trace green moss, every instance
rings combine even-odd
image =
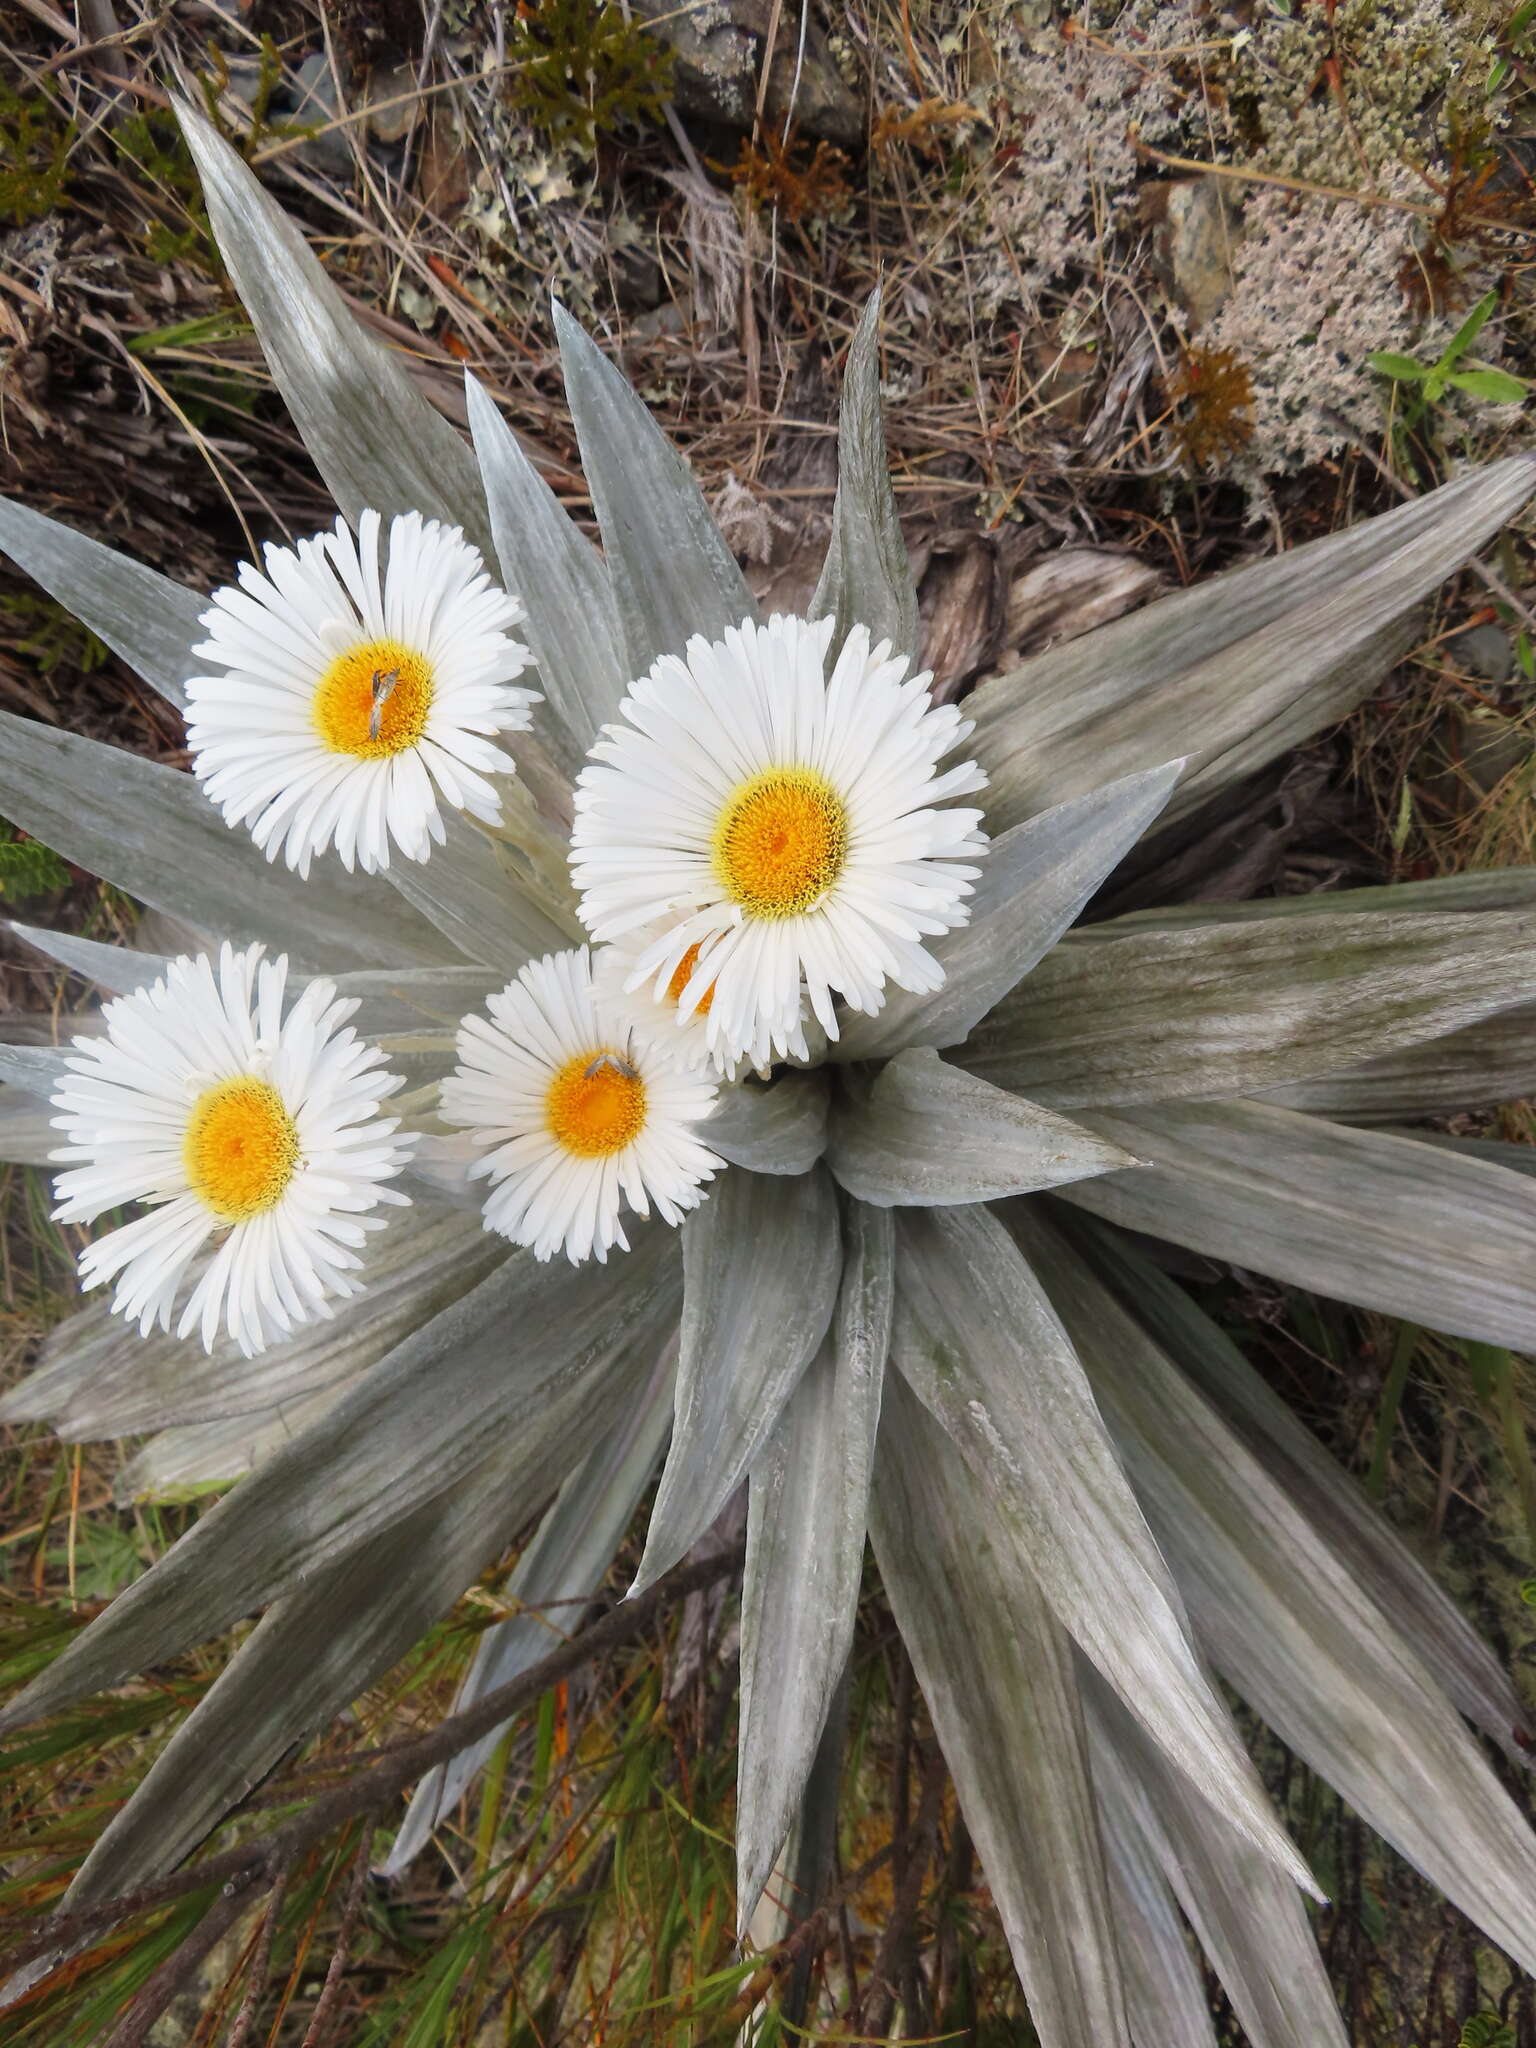
[[[208,275],[222,276],[223,269],[208,222],[199,180],[177,120],[169,111],[153,108],[127,115],[110,133],[112,140],[146,198],[160,200],[165,212],[147,215],[141,239],[145,253],[157,263],[184,262]]]
[[[0,822],[0,901],[8,907],[68,887],[69,874],[60,857],[51,849],[37,841],[19,836],[10,826]]]
[[[74,122],[66,118],[46,91],[31,91],[24,97],[0,81],[0,224],[16,228],[45,217],[65,203],[70,156],[77,132]]]
[[[109,653],[106,645],[60,603],[30,590],[0,596],[0,632],[11,638],[15,649],[46,677],[61,669],[73,675],[93,674],[103,666]]]
[[[542,0],[520,11],[508,53],[512,64],[507,91],[509,102],[550,139],[573,138],[588,146],[623,122],[658,122],[671,91],[672,53],[653,33],[629,21],[609,0]]]

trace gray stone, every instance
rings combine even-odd
[[[1515,651],[1509,631],[1500,623],[1488,621],[1454,635],[1446,644],[1446,654],[1459,667],[1494,684],[1504,684],[1512,678],[1515,668]]]

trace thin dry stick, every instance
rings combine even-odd
[[[279,1876],[272,1890],[262,1922],[250,1968],[248,1986],[225,2048],[248,2048],[266,1986],[274,1940],[287,1887],[287,1876],[285,1872]]]
[[[195,1928],[149,1978],[104,2044],[102,2048],[144,2048],[152,2027],[181,1991],[189,1987],[207,1956],[240,1915],[258,1878],[255,1872],[228,1883]]]
[[[355,1855],[341,1922],[323,1984],[300,2048],[322,2048],[329,2019],[339,1997],[350,1942],[361,1908],[368,1871],[371,1830],[365,1826]]]
[[[41,1930],[5,1954],[4,1965],[11,1969],[53,1951],[60,1957],[74,1945],[125,1920],[216,1884],[242,1891],[258,1881],[269,1886],[311,1848],[348,1821],[385,1811],[417,1780],[505,1722],[583,1665],[643,1635],[665,1605],[733,1574],[745,1554],[740,1546],[725,1554],[680,1566],[515,1678],[424,1735],[392,1746],[371,1770],[320,1795],[291,1822],[172,1876],[82,1910],[57,1914]]]

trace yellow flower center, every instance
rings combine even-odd
[[[716,827],[713,848],[715,871],[730,898],[752,917],[783,918],[801,914],[812,908],[835,882],[846,860],[848,833],[847,807],[829,781],[812,769],[789,768],[770,770],[745,782],[730,796]]]
[[[423,734],[435,691],[431,667],[423,656],[395,640],[377,640],[354,647],[334,660],[321,679],[312,702],[314,724],[329,751],[370,759],[394,755],[418,744]]]
[[[545,1125],[564,1150],[580,1158],[602,1158],[621,1151],[638,1136],[645,1122],[647,1090],[623,1052],[612,1047],[598,1047],[567,1060],[552,1076],[545,1098]]]
[[[203,1092],[194,1103],[184,1139],[184,1162],[193,1191],[226,1222],[239,1222],[271,1209],[281,1198],[301,1160],[296,1126],[274,1086],[250,1075],[218,1083]]]
[[[703,943],[697,942],[690,946],[682,957],[667,986],[664,999],[671,1004],[678,1004],[695,969]],[[703,1017],[709,1014],[715,990],[712,983],[693,1007],[690,1015]]]

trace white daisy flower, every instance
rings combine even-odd
[[[57,1221],[86,1222],[130,1202],[147,1203],[150,1211],[99,1238],[79,1257],[80,1278],[87,1288],[117,1280],[112,1307],[147,1332],[156,1323],[170,1330],[173,1303],[197,1256],[215,1243],[175,1326],[179,1337],[196,1327],[210,1350],[221,1324],[248,1357],[282,1334],[330,1312],[329,1300],[357,1292],[358,1247],[387,1220],[371,1211],[409,1198],[387,1186],[408,1156],[412,1139],[376,1112],[403,1082],[383,1068],[384,1054],[344,1026],[358,1002],[337,999],[333,982],[315,978],[283,1016],[287,958],[264,962],[260,945],[238,952],[225,943],[216,970],[207,958],[178,957],[156,983],[103,1006],[104,1034],[79,1038],[52,1100],[66,1141],[55,1150]]]
[[[965,923],[976,867],[965,863],[986,849],[979,811],[949,803],[986,783],[975,763],[936,767],[972,730],[952,706],[933,706],[926,672],[907,678],[907,660],[853,627],[828,678],[825,665],[833,624],[775,615],[764,627],[748,621],[718,642],[692,639],[683,658],[664,657],[630,691],[619,722],[605,727],[578,782],[571,862],[583,921],[596,939],[620,945],[641,932],[626,986],[669,989],[692,951],[692,967],[674,997],[680,1011],[694,1013],[709,994],[703,1032],[715,1063],[802,1056],[804,1002],[831,1039],[837,1036],[834,997],[865,1014],[880,1010],[887,982],[917,993],[942,986],[943,970],[922,942]]]
[[[303,875],[333,841],[345,867],[385,868],[392,844],[407,858],[424,861],[445,836],[438,800],[495,824],[502,808],[491,775],[514,772],[514,761],[487,736],[527,728],[538,692],[512,685],[531,660],[528,649],[508,633],[525,615],[522,605],[491,582],[479,552],[455,529],[410,512],[391,519],[383,563],[380,514],[364,511],[355,538],[345,522],[292,548],[266,546],[265,573],[244,562],[236,586],[218,589],[201,621],[211,637],[193,651],[220,671],[188,680],[188,738],[195,772],[231,826],[248,824],[257,845]]]
[[[470,1173],[494,1182],[484,1207],[486,1225],[546,1259],[562,1247],[573,1263],[628,1246],[620,1221],[621,1205],[642,1216],[654,1209],[673,1226],[703,1199],[702,1187],[724,1163],[693,1134],[716,1106],[713,1082],[681,1065],[670,1051],[636,1031],[594,995],[590,956],[584,946],[528,964],[488,1005],[490,1017],[470,1016],[459,1027],[459,1070],[441,1085],[442,1121],[470,1131],[480,1155]]]

